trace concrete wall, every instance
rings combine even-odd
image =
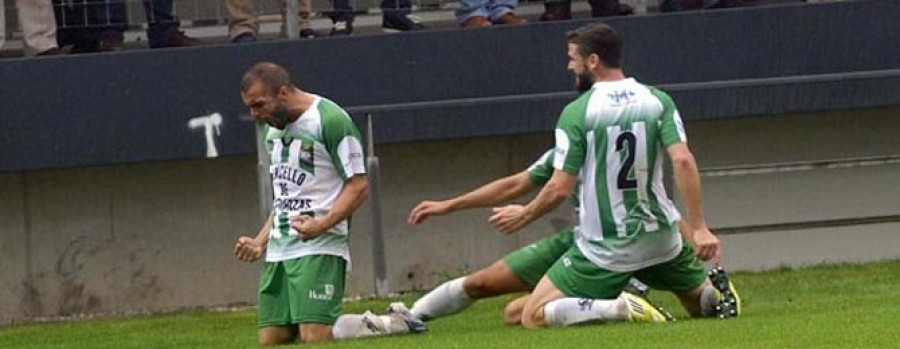
[[[211,159],[0,174],[0,282],[0,325],[27,318],[88,313],[119,313],[134,310],[169,310],[187,307],[254,303],[259,265],[238,264],[230,254],[236,236],[255,234],[260,224],[255,161],[250,155]],[[568,209],[558,210],[520,234],[506,237],[492,231],[486,222],[489,210],[476,210],[433,219],[422,227],[410,228],[404,223],[409,210],[421,199],[449,197],[490,180],[522,169],[552,143],[550,132],[515,136],[388,144],[376,149],[382,165],[382,194],[389,285],[392,290],[427,289],[442,280],[486,265],[509,251],[548,234],[569,217]],[[900,215],[900,164],[879,165],[709,177],[704,178],[705,204],[711,226],[722,228],[860,217]],[[900,154],[898,107],[873,110],[688,122],[691,145],[703,169],[803,161],[894,155]],[[760,269],[830,262],[900,258],[900,223],[887,223],[792,230],[772,229],[757,233],[724,235],[727,265],[734,269]],[[348,286],[348,295],[374,292],[368,231],[371,220],[367,204],[355,216],[352,242],[353,267]]]
[[[834,168],[796,168],[792,171],[718,176],[708,173],[703,177],[705,207],[709,224],[713,227],[726,228],[805,222],[813,223],[830,220],[880,216],[900,216],[900,163],[854,165],[850,161]],[[688,123],[688,129],[691,146],[702,168],[722,168],[746,166],[760,166],[765,169],[786,169],[781,164],[842,159],[874,158],[900,155],[900,143],[896,138],[900,131],[899,107],[852,111],[847,111]],[[782,266],[799,266],[828,262],[863,261],[900,258],[900,224],[893,222],[833,227],[808,228],[795,230],[774,228],[764,232],[723,236],[727,264],[737,269],[764,269]]]

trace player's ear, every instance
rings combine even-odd
[[[290,87],[286,86],[281,86],[278,90],[277,97],[281,99],[284,99],[288,97],[291,93],[292,92]]]
[[[591,53],[587,58],[588,68],[589,66],[592,70],[599,66],[603,64],[598,54],[594,53]]]

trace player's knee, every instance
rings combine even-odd
[[[332,330],[332,326],[301,326],[301,343],[314,343],[331,341],[333,339]]]
[[[258,331],[258,346],[271,346],[289,344],[293,343],[296,339],[295,333],[289,330],[282,330],[267,328],[265,328]]]
[[[534,329],[542,327],[543,317],[543,306],[536,309],[530,309],[526,306],[521,313],[520,317],[520,321],[523,327],[529,329]]]
[[[316,334],[311,333],[311,334],[301,336],[301,343],[311,343],[326,342],[332,340],[332,336],[329,334],[328,335],[319,333],[314,333]]]
[[[520,323],[522,319],[522,307],[510,302],[505,308],[504,311],[504,320],[505,324],[510,325],[516,325]]]
[[[258,338],[258,346],[274,346],[279,345],[290,344],[291,342],[290,338],[285,338],[273,336],[264,335],[260,334]]]
[[[523,327],[527,329],[535,329],[540,328],[540,323],[539,325],[538,319],[536,319],[532,316],[527,316],[523,315],[520,320],[522,320],[520,322]]]

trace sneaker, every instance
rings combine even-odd
[[[713,287],[716,291],[718,297],[718,301],[715,309],[717,318],[724,318],[739,317],[741,310],[741,300],[739,295],[730,280],[726,271],[721,267],[717,267],[710,270],[708,274]]]
[[[299,33],[299,37],[303,39],[311,39],[315,38],[316,34],[314,30],[310,28],[303,28],[305,29],[301,29]]]
[[[413,315],[403,302],[395,302],[390,304],[387,310],[387,314],[403,320],[405,322],[410,333],[422,333],[427,331],[425,323],[421,320]]]
[[[399,14],[389,15],[385,13],[382,23],[383,31],[387,33],[406,31],[415,31],[425,29],[425,26],[421,23],[421,19],[416,16],[408,14]]]
[[[353,31],[353,27],[352,22],[344,21],[337,21],[332,24],[333,26],[329,36],[344,36],[351,35]]]
[[[626,286],[625,285],[624,291],[644,298],[648,297],[650,291],[650,287],[642,282],[635,278],[631,278]]]
[[[663,322],[674,321],[674,319],[669,312],[662,308],[654,306],[646,299],[627,292],[623,292],[622,295],[625,301],[628,314],[627,317],[627,321],[632,322]]]

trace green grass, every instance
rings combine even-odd
[[[798,270],[781,270],[753,273],[736,273],[733,278],[744,300],[743,315],[737,320],[685,319],[685,313],[672,296],[659,292],[651,293],[651,299],[673,311],[680,320],[669,324],[638,324],[622,323],[594,325],[560,329],[530,331],[503,325],[501,313],[504,304],[511,296],[482,301],[460,315],[430,322],[427,334],[350,341],[321,345],[330,348],[510,348],[514,347],[579,348],[638,347],[694,348],[699,347],[751,347],[766,348],[799,347],[817,348],[824,347],[898,347],[900,337],[900,260],[859,265],[822,266]],[[194,312],[171,315],[22,325],[0,329],[0,348],[252,348],[256,346],[255,311]],[[383,310],[388,300],[346,303],[345,312],[359,312],[368,308]]]

